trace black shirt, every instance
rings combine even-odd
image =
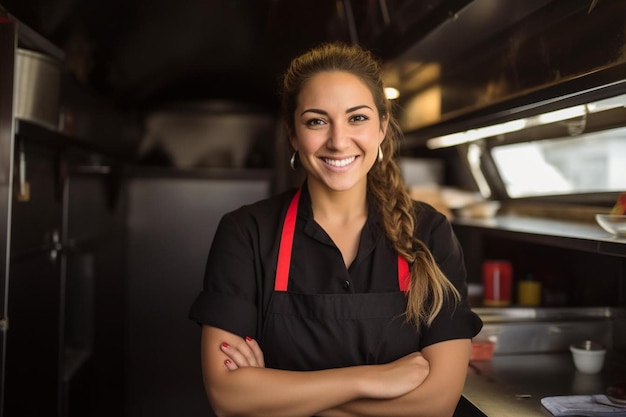
[[[256,337],[274,289],[274,280],[282,227],[286,212],[294,191],[292,190],[265,200],[245,206],[225,215],[220,222],[209,253],[204,280],[204,287],[191,308],[190,318],[200,323],[217,327],[242,336]],[[304,185],[300,201],[293,244],[288,292],[307,294],[336,294],[399,291],[397,255],[384,233],[378,213],[370,207],[367,220],[361,234],[357,256],[347,269],[341,253],[324,230],[314,221],[309,193]],[[415,202],[417,218],[415,235],[429,247],[442,271],[461,293],[463,302],[455,308],[446,304],[430,328],[420,329],[420,347],[446,340],[473,337],[481,330],[482,322],[470,309],[467,303],[466,273],[461,248],[446,217],[425,203]]]

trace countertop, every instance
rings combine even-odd
[[[483,362],[475,361],[471,362],[463,394],[463,412],[459,409],[460,416],[514,417],[547,417],[553,415],[540,404],[541,398],[552,396],[601,394],[605,392],[607,386],[621,380],[626,380],[626,356],[622,353],[608,352],[602,372],[596,375],[587,375],[576,371],[569,351],[561,353],[551,353],[508,355],[495,355],[492,360]]]

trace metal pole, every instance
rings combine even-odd
[[[11,225],[13,162],[15,129],[13,112],[14,104],[14,83],[15,59],[17,48],[17,24],[9,18],[0,15],[0,417],[4,415],[5,385],[6,334],[9,324],[7,319]]]

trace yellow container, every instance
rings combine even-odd
[[[532,280],[523,280],[518,282],[518,304],[522,306],[539,306],[541,303],[541,282]]]

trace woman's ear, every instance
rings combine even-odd
[[[288,142],[291,148],[294,152],[297,152],[298,150],[297,145],[297,141],[293,132],[289,132],[287,133],[288,137]]]
[[[296,138],[296,134],[295,129],[290,129],[288,126],[286,131],[287,135],[287,140],[292,151],[294,152],[298,152],[298,139]]]
[[[380,138],[379,144],[380,142],[381,144],[386,136],[386,134],[389,124],[389,117],[384,115],[381,119]]]

